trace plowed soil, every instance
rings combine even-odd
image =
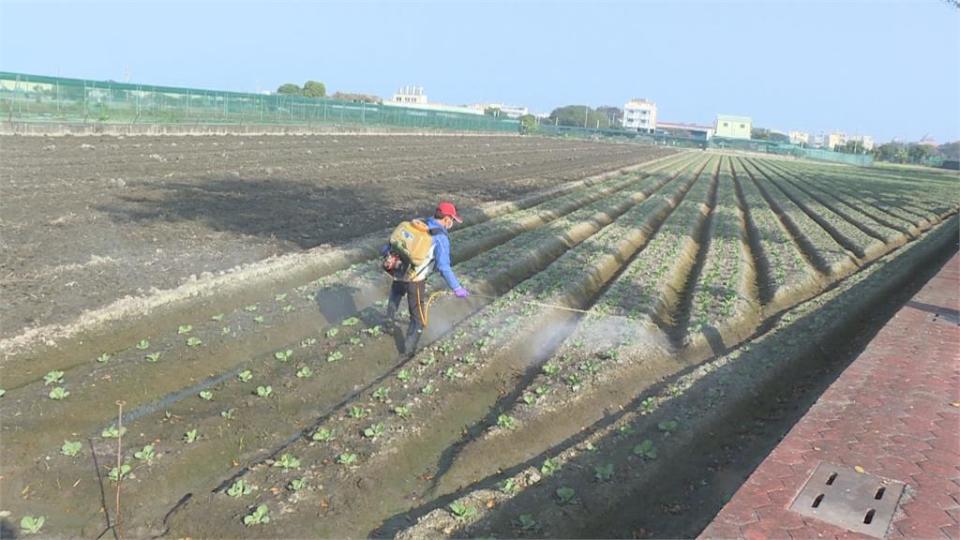
[[[30,328],[73,320],[85,310],[100,307],[125,296],[174,287],[194,276],[221,271],[267,257],[325,245],[338,245],[365,234],[384,229],[400,219],[429,211],[438,199],[450,199],[464,209],[486,201],[509,200],[571,180],[649,160],[669,151],[636,145],[511,137],[329,135],[325,136],[6,137],[0,140],[0,338],[15,336]]]

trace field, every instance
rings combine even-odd
[[[109,318],[51,342],[11,342],[0,366],[3,451],[0,493],[12,530],[23,515],[45,516],[44,533],[96,537],[110,525],[120,500],[120,527],[127,536],[221,537],[472,536],[620,536],[634,534],[650,492],[681,482],[685,467],[716,435],[738,424],[754,401],[821,356],[920,270],[957,245],[958,179],[937,173],[888,171],[700,152],[658,153],[649,148],[615,145],[571,167],[516,188],[506,167],[489,174],[495,189],[463,179],[474,200],[513,198],[515,202],[483,205],[451,237],[455,270],[475,296],[463,301],[445,295],[433,303],[423,348],[410,358],[398,354],[399,328],[382,317],[387,282],[371,261],[379,235],[317,253],[308,272],[289,269],[271,281],[255,273],[256,287],[239,284],[248,274],[213,276],[229,290],[124,319]],[[666,519],[687,520],[683,506],[648,509]],[[641,162],[640,167],[563,184],[559,182]],[[401,213],[399,208],[359,233],[378,231]],[[198,239],[181,254],[188,257],[208,243]],[[557,149],[558,142],[512,142]],[[419,170],[441,167],[441,156]]]

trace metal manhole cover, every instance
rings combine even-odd
[[[790,510],[846,529],[878,538],[884,538],[895,513],[906,484],[865,473],[859,473],[851,467],[821,462],[790,506]]]

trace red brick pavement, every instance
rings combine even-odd
[[[960,326],[936,312],[956,311],[960,305],[960,255],[955,255],[890,321],[760,465],[701,535],[710,538],[871,538],[792,512],[787,509],[820,461],[863,467],[868,473],[904,482],[908,487],[887,536],[915,538],[960,538]]]

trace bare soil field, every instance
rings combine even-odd
[[[338,245],[371,232],[382,230],[404,217],[428,212],[440,197],[454,201],[464,210],[488,201],[508,200],[589,175],[636,164],[670,152],[636,145],[510,137],[331,135],[325,136],[1,137],[0,151],[0,338],[12,337],[31,327],[70,321],[82,313],[125,296],[174,287],[193,276],[217,272],[272,256],[327,245]]]

